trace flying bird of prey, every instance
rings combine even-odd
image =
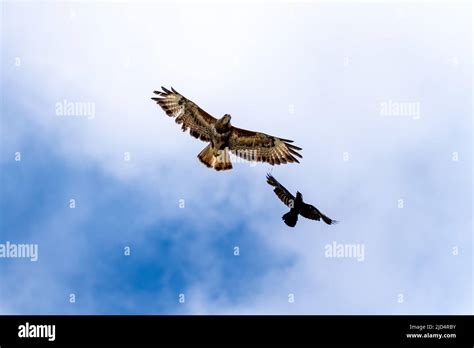
[[[182,125],[183,132],[189,129],[192,136],[209,143],[198,155],[199,160],[207,166],[216,170],[228,170],[232,169],[229,151],[238,156],[247,160],[253,161],[266,162],[272,165],[299,162],[296,157],[303,158],[297,151],[302,149],[292,144],[292,140],[284,139],[258,132],[250,131],[232,126],[230,122],[231,116],[227,113],[218,120],[172,88],[171,91],[163,87],[161,91],[153,91],[158,97],[151,98],[171,117],[176,117],[175,122]]]
[[[274,191],[280,200],[286,205],[290,207],[290,211],[281,217],[288,226],[293,227],[296,225],[298,219],[298,215],[301,215],[306,218],[319,221],[321,218],[326,224],[331,225],[338,222],[329,218],[320,212],[317,208],[312,205],[307,204],[303,202],[303,197],[301,193],[297,191],[296,198],[282,185],[270,174],[267,174],[267,183],[274,187],[275,187]]]

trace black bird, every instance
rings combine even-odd
[[[296,198],[283,186],[270,174],[267,174],[267,181],[270,185],[275,187],[274,191],[280,200],[286,205],[290,207],[290,211],[281,217],[288,226],[293,227],[296,225],[298,219],[298,215],[301,215],[306,218],[319,221],[321,218],[326,224],[331,225],[337,223],[338,221],[329,218],[320,212],[317,208],[312,205],[307,204],[303,202],[303,197],[301,193],[297,191]]]

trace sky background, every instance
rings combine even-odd
[[[224,4],[209,3],[1,2],[1,66],[0,243],[38,243],[38,260],[0,258],[0,314],[473,314],[472,145],[472,5],[468,3],[268,3]],[[184,133],[150,98],[154,89],[171,86],[218,118],[228,112],[236,126],[292,139],[303,148],[301,164],[278,165],[235,163],[232,171],[217,172],[203,166],[196,157],[205,144]],[[293,230],[280,220],[287,210],[264,181],[269,171],[292,192],[301,191],[305,200],[341,223],[331,226],[301,218]],[[364,245],[364,260],[325,257],[325,245],[333,243]],[[65,101],[94,104],[96,117],[56,115],[56,104]],[[419,105],[419,115],[387,115],[381,110],[387,102]],[[76,208],[69,208],[69,199],[76,199]],[[15,161],[15,152],[21,152],[21,161]],[[130,152],[130,161],[124,161],[124,152]],[[179,303],[179,294],[185,294],[185,303]],[[237,245],[241,255],[233,255]]]

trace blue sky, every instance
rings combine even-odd
[[[379,4],[365,3],[196,4],[76,2],[72,3],[3,2],[2,6],[0,243],[38,243],[39,260],[0,258],[0,313],[13,314],[435,314],[473,313],[472,204],[472,11],[470,3]],[[230,112],[234,125],[292,139],[303,148],[301,165],[270,166],[236,163],[231,172],[217,173],[201,165],[196,157],[205,144],[183,133],[149,98],[161,85],[173,87],[217,117]],[[306,200],[342,223],[332,226],[303,219],[291,230],[280,219],[286,210],[264,180],[268,170],[291,191],[300,190]],[[364,260],[325,257],[325,246],[331,243],[364,245]],[[57,115],[56,104],[66,101],[95,105],[94,117]],[[416,106],[409,114],[383,113],[383,106]],[[76,208],[69,209],[69,199],[76,199]],[[15,152],[21,152],[21,162],[15,161]],[[185,303],[179,303],[179,294],[185,294]],[[130,161],[124,161],[124,152],[130,153]],[[241,255],[233,255],[237,245]],[[127,246],[132,254],[123,255]]]

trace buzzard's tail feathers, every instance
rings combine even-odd
[[[297,213],[290,210],[291,211],[287,213],[282,216],[283,221],[284,219],[285,224],[291,227],[294,227],[296,224],[298,219],[298,215]]]
[[[217,155],[216,152],[209,144],[199,153],[198,158],[202,163],[208,167],[213,168],[218,171],[224,170],[228,170],[232,169],[232,164],[230,158],[229,153],[227,149],[217,151]]]

